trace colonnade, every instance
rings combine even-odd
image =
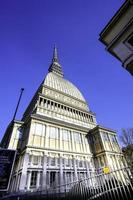
[[[68,116],[70,121],[70,118],[73,118],[78,120],[82,122],[82,121],[88,123],[88,122],[95,123],[95,119],[94,116],[83,111],[79,111],[78,109],[75,109],[71,107],[65,106],[67,105],[60,104],[56,102],[40,97],[38,105],[38,111],[42,112],[46,112],[46,110],[51,110],[54,114],[54,112],[59,114],[61,115]]]
[[[73,165],[69,166],[68,167],[64,166],[63,159],[61,156],[59,160],[59,165],[53,166],[47,165],[47,160],[49,160],[47,156],[48,155],[44,155],[42,165],[43,166],[39,165],[38,166],[32,165],[28,162],[29,156],[30,155],[26,153],[24,156],[23,167],[14,173],[14,175],[12,179],[10,190],[13,192],[18,190],[23,191],[27,191],[37,189],[44,190],[53,186],[61,185],[69,183],[77,180],[82,177],[80,176],[81,174],[84,178],[88,176],[90,169],[89,170],[90,165],[87,160],[84,166],[79,168],[79,166],[77,166],[77,162],[76,159],[72,159]]]

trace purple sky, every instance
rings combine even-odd
[[[0,138],[1,138],[8,124],[12,118],[20,92],[21,87],[25,88],[24,94],[17,115],[17,119],[20,119],[29,102],[45,75],[51,62],[53,47],[55,42],[59,52],[59,58],[66,78],[74,83],[81,91],[89,105],[92,111],[96,113],[98,123],[106,127],[114,129],[120,133],[121,128],[133,127],[133,77],[125,70],[121,67],[121,63],[115,58],[105,51],[105,46],[98,40],[99,34],[124,1],[122,0],[100,0],[95,1],[91,0],[8,0],[0,1],[0,95],[1,93],[0,103],[1,107],[0,112]]]

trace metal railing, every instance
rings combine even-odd
[[[133,178],[129,168],[125,167],[120,169],[115,170],[108,173],[100,173],[96,172],[90,175],[88,178],[62,185],[57,186],[44,190],[33,192],[32,192],[17,196],[17,198],[13,197],[14,198],[9,198],[7,199],[12,199],[14,200],[19,198],[19,200],[28,200],[26,199],[35,200],[53,200],[57,199],[62,200],[75,200],[73,199],[80,200],[132,200],[133,198]]]
[[[97,173],[85,179],[67,184],[57,187],[49,189],[47,192],[49,194],[64,194],[67,200],[72,199],[88,200],[95,199],[101,199],[112,200],[110,199],[116,200],[120,199],[122,200],[126,200],[133,199],[133,178],[130,171],[128,167],[120,169],[118,169],[106,174],[104,173],[97,174],[99,173]]]

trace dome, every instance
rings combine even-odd
[[[53,72],[49,72],[46,77],[44,81],[44,85],[51,88],[63,93],[71,96],[72,97],[82,101],[85,102],[85,100],[83,96],[76,86],[72,84],[72,83],[60,76]]]
[[[48,87],[53,89],[57,91],[65,94],[70,96],[71,97],[81,101],[86,104],[86,102],[83,96],[76,86],[72,84],[72,83],[65,79],[64,80],[64,76],[61,65],[59,63],[58,58],[57,49],[58,48],[54,47],[52,63],[51,64],[48,71],[50,71],[49,72],[46,77],[43,84]]]

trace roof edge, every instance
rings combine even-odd
[[[130,0],[126,0],[114,15],[109,21],[99,35],[101,37],[98,39],[106,45],[106,43],[103,39],[104,35],[105,35],[109,28],[111,28],[118,18],[120,18],[121,14],[122,16],[122,10],[123,12],[126,8],[127,10],[127,7],[131,4],[133,4]]]

